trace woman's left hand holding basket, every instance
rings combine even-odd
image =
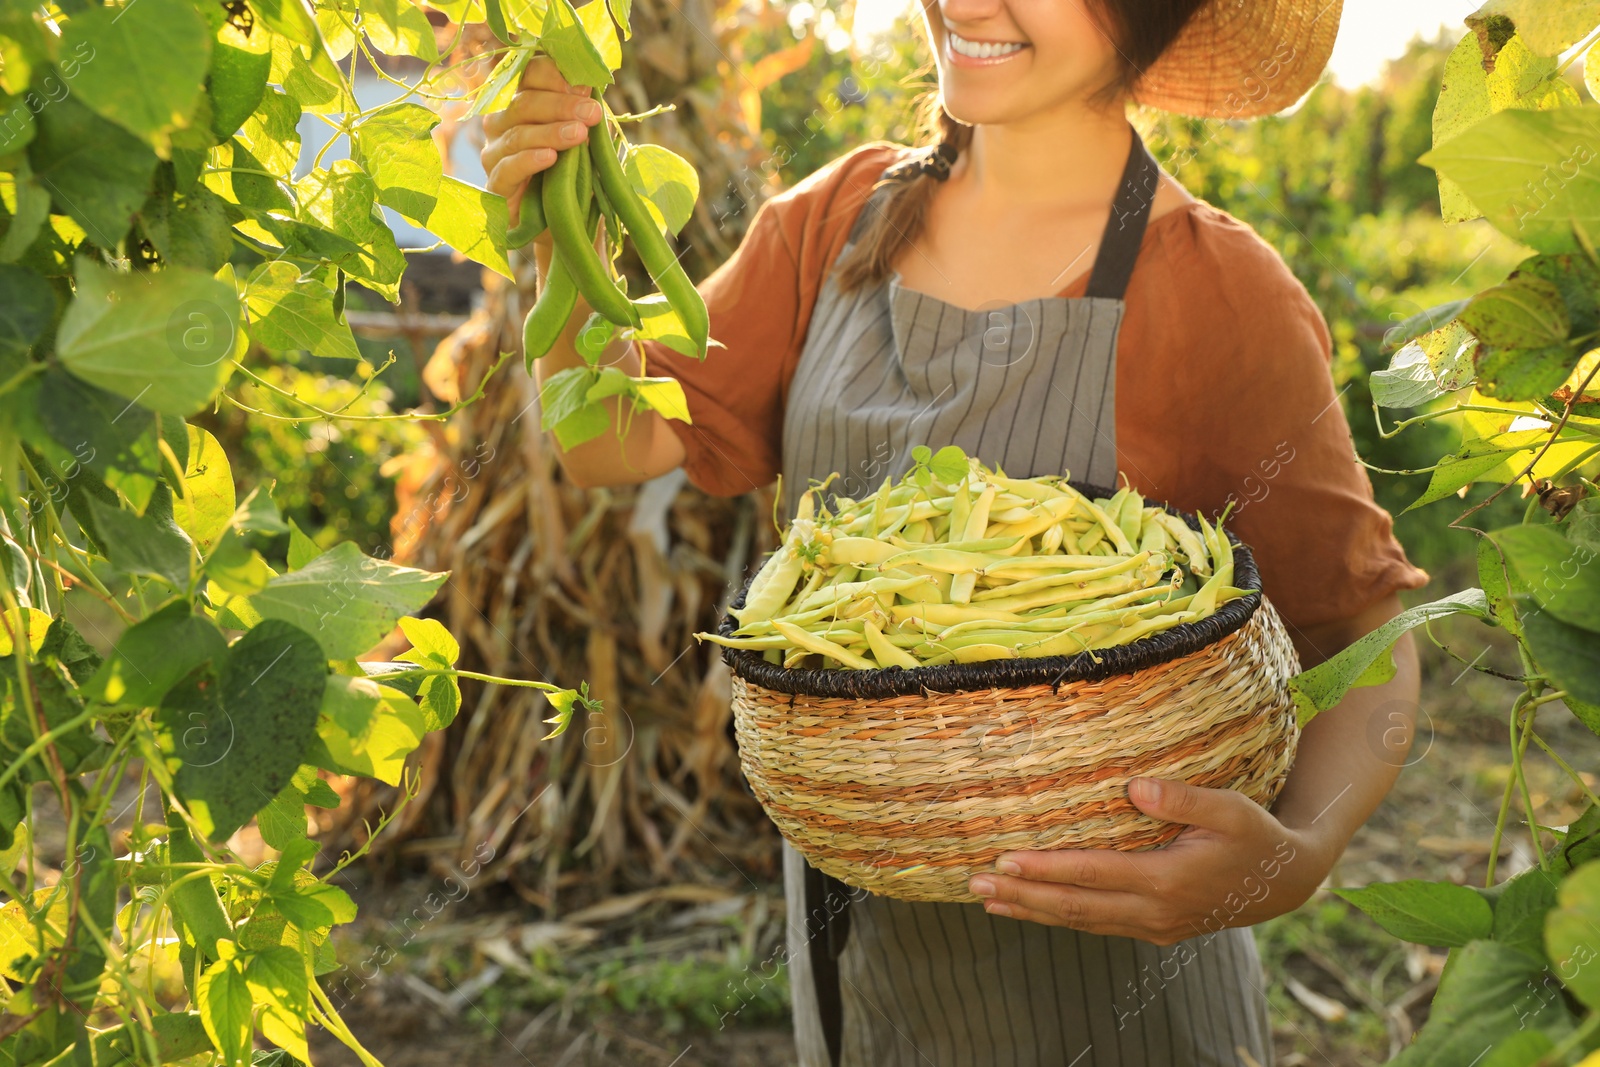
[[[1351,689],[1337,706],[1320,714],[1302,730],[1294,764],[1271,812],[1236,790],[1200,787],[1180,781],[1139,778],[1130,782],[1129,799],[1147,815],[1186,827],[1164,848],[1134,852],[1088,849],[1001,853],[994,872],[975,875],[968,884],[990,913],[1109,936],[1124,936],[1166,945],[1229,927],[1252,925],[1293,910],[1311,897],[1408,762],[1418,711],[1419,671],[1414,640],[1406,633],[1394,644],[1395,675],[1385,683]],[[1299,630],[1301,662],[1309,668],[1400,612],[1400,599],[1392,593],[1352,618]]]
[[[1295,909],[1312,895],[1332,866],[1334,857],[1315,836],[1286,826],[1257,803],[1238,791],[1193,786],[1179,781],[1140,778],[1130,784],[1129,797],[1146,814],[1187,827],[1165,848],[1136,852],[1090,849],[1003,853],[996,862],[997,873],[976,875],[969,884],[991,914],[1067,927],[1099,935],[1131,937],[1164,946],[1233,926],[1250,925]]]

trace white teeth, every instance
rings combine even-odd
[[[1012,54],[1023,49],[1023,44],[1015,42],[979,42],[968,40],[950,31],[948,36],[951,49],[959,54],[974,58],[988,58]]]

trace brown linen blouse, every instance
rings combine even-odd
[[[1292,629],[1350,618],[1393,591],[1424,586],[1429,575],[1410,563],[1354,454],[1352,438],[1330,374],[1331,338],[1323,316],[1278,254],[1246,224],[1198,200],[1150,222],[1127,291],[1115,376],[1117,466],[1141,494],[1214,517],[1231,498],[1238,502],[1228,525],[1254,551],[1267,595]],[[683,386],[693,424],[669,421],[687,451],[684,468],[692,484],[713,495],[735,495],[773,483],[781,468],[782,423],[790,385],[825,272],[833,264],[878,175],[907,149],[877,141],[848,153],[762,205],[735,254],[699,286],[708,306],[713,347],[703,362],[648,342],[647,373],[673,375]],[[1082,297],[1087,271],[1057,295]]]

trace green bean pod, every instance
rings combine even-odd
[[[507,232],[507,249],[525,246],[546,230],[547,226],[542,200],[543,171],[531,176],[526,186],[520,202],[520,212],[518,225]]]
[[[546,218],[555,246],[566,254],[568,267],[580,293],[592,308],[620,326],[638,327],[642,324],[631,302],[612,283],[586,232],[587,200],[579,200],[580,157],[588,155],[581,145],[561,152],[547,174],[542,193]]]
[[[684,325],[689,338],[700,352],[704,352],[709,335],[709,323],[704,302],[622,169],[609,129],[609,119],[603,119],[590,131],[589,144],[595,179],[631,236],[643,264]],[[604,104],[601,92],[597,88],[593,96]]]
[[[533,361],[543,356],[553,347],[573,315],[578,297],[578,288],[568,268],[561,247],[552,248],[549,271],[534,306],[530,309],[524,321],[523,334],[525,363],[531,375]]]

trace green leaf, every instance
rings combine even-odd
[[[666,418],[692,423],[685,395],[678,379],[671,377],[641,377],[633,379],[635,395],[650,408]]]
[[[292,262],[274,260],[259,265],[252,273],[245,287],[244,303],[251,317],[249,327],[250,337],[271,351],[304,350],[321,357],[359,360],[361,356],[349,324],[339,322],[334,310],[334,291],[315,273],[303,274]]]
[[[290,571],[300,570],[324,551],[290,519],[288,523],[290,536],[290,541],[287,554],[287,565]]]
[[[1536,867],[1519,874],[1503,884],[1493,905],[1493,940],[1538,955],[1543,955],[1545,919],[1547,914],[1556,904],[1558,881],[1550,873]]]
[[[1540,958],[1494,941],[1478,940],[1453,953],[1431,1005],[1427,1024],[1401,1053],[1389,1062],[1389,1067],[1461,1067],[1526,1028],[1538,1029],[1565,1026],[1568,1017],[1558,998],[1553,998],[1538,985],[1545,972]]]
[[[196,986],[197,1003],[206,1031],[223,1060],[229,1066],[247,1061],[251,1046],[253,1001],[243,972],[235,959],[222,959],[212,964],[201,976]]]
[[[1435,148],[1455,138],[1492,114],[1511,109],[1543,109],[1574,103],[1570,89],[1555,77],[1556,62],[1532,55],[1517,37],[1504,42],[1488,65],[1478,36],[1469,32],[1462,37],[1447,59],[1433,117],[1432,143]],[[1480,213],[1464,191],[1451,179],[1442,175],[1439,181],[1442,212],[1446,222],[1456,222],[1478,217]]]
[[[433,28],[421,10],[408,0],[361,0],[362,27],[375,48],[386,55],[403,55],[415,57],[431,64],[438,61],[439,55]]]
[[[1570,334],[1584,337],[1600,329],[1600,269],[1584,254],[1563,253],[1550,255],[1537,255],[1524,260],[1511,275],[1511,279],[1539,278],[1556,286],[1570,320]]]
[[[1553,111],[1504,111],[1479,123],[1424,155],[1420,160],[1458,183],[1494,226],[1507,235],[1544,253],[1574,252],[1579,250],[1573,229],[1574,220],[1589,234],[1600,232],[1600,173],[1588,165],[1596,158],[1596,144],[1600,142],[1600,108],[1563,107]]]
[[[104,548],[112,566],[123,573],[156,576],[168,580],[180,589],[186,588],[189,579],[193,546],[189,538],[174,521],[170,491],[164,483],[157,483],[145,515],[140,516],[127,509],[109,506],[89,496],[85,501],[104,540]]]
[[[1564,622],[1593,631],[1600,631],[1600,562],[1592,551],[1574,543],[1553,526],[1527,524],[1494,531],[1489,535],[1500,547],[1523,584],[1539,605]]]
[[[504,198],[453,177],[443,176],[438,187],[438,202],[424,224],[427,229],[464,256],[508,278],[513,277],[505,252],[508,208]]]
[[[1566,342],[1571,325],[1562,293],[1553,282],[1533,275],[1521,275],[1476,294],[1458,318],[1480,340],[1497,347],[1532,348]]]
[[[1529,430],[1494,434],[1488,437],[1468,439],[1453,456],[1441,461],[1432,474],[1429,485],[1422,495],[1404,510],[1409,511],[1454,494],[1507,464],[1510,458],[1526,453],[1530,455],[1544,443],[1548,436],[1544,430]],[[1508,473],[1503,480],[1510,480]]]
[[[317,637],[330,659],[354,658],[368,651],[390,632],[402,616],[415,613],[427,604],[448,575],[405,567],[364,556],[353,542],[345,541],[324,552],[303,567],[275,577],[263,591],[250,598],[251,605],[265,617],[289,620]]]
[[[174,520],[202,551],[208,551],[228,525],[236,507],[235,489],[229,461],[224,449],[210,431],[185,423],[188,444],[183,498],[173,501]]]
[[[50,438],[65,451],[65,463],[77,462],[82,467],[68,476],[71,467],[63,468],[63,477],[75,490],[66,500],[82,523],[81,499],[75,499],[79,485],[92,481],[101,500],[115,506],[116,498],[97,481],[83,476],[81,468],[102,473],[113,469],[157,476],[160,468],[155,415],[147,409],[72,376],[57,363],[51,363],[40,379],[37,413]]]
[[[1558,854],[1553,860],[1551,866],[1555,873],[1564,874],[1600,857],[1600,805],[1591,804],[1578,818],[1566,828]]]
[[[244,974],[254,1001],[264,1007],[260,1021],[263,1037],[307,1063],[311,1060],[306,1044],[304,1019],[309,1011],[310,996],[306,960],[295,948],[280,945],[258,950],[247,957]]]
[[[320,781],[316,774],[316,767],[304,763],[290,780],[273,798],[271,802],[256,813],[257,826],[263,840],[272,848],[283,850],[307,837],[307,822],[305,808],[307,797],[305,790],[310,781]]]
[[[1499,548],[1488,537],[1479,539],[1476,558],[1480,585],[1484,590],[1492,621],[1514,636],[1520,636],[1521,630],[1511,598],[1506,566]]]
[[[239,302],[231,287],[205,274],[179,268],[119,275],[80,257],[77,266],[78,292],[61,320],[56,340],[58,357],[75,376],[157,411],[188,415],[203,410],[231,373],[229,359],[238,341]]]
[[[206,670],[191,674],[169,692],[158,713],[162,745],[177,791],[211,841],[224,841],[269,803],[293,778],[316,731],[328,659],[309,633],[279,620],[266,619],[231,646],[220,671]]]
[[[592,0],[576,9],[576,14],[602,61],[613,72],[619,68],[622,60],[620,43],[607,6],[603,3]]]
[[[956,482],[964,478],[969,472],[968,456],[957,446],[949,445],[941,448],[931,456],[927,463],[929,471],[936,479],[947,484]]]
[[[1518,36],[1536,55],[1554,57],[1586,36],[1600,21],[1600,0],[1562,0],[1558,3],[1547,3],[1540,0],[1489,0],[1471,17],[1477,20],[1497,15],[1507,17],[1515,25]]]
[[[605,86],[612,82],[611,69],[593,42],[569,0],[549,0],[539,40],[539,47],[553,59],[564,79],[572,85]]]
[[[587,367],[573,367],[561,370],[547,378],[540,389],[542,416],[541,428],[547,431],[588,404],[588,390],[598,381],[599,372]]]
[[[621,28],[623,39],[631,39],[631,30],[630,21],[632,0],[608,0],[608,5],[615,22]]]
[[[459,644],[442,623],[434,619],[426,619],[406,616],[399,619],[399,625],[412,647],[397,657],[398,661],[443,667],[453,666],[461,654]]]
[[[1542,610],[1532,596],[1524,594],[1514,596],[1527,645],[1542,671],[1560,687],[1579,700],[1592,704],[1600,704],[1600,642],[1593,631],[1563,622],[1550,611]]]
[[[432,216],[439,201],[439,189],[443,176],[441,155],[430,133],[440,120],[439,114],[416,103],[401,103],[379,108],[363,119],[353,132],[352,141],[353,156],[371,176],[377,186],[377,200],[421,226]]]
[[[635,339],[642,341],[656,340],[671,350],[687,356],[699,358],[701,354],[698,348],[689,337],[679,315],[674,311],[664,295],[656,292],[633,301],[633,305],[640,315],[642,326],[633,332]]]
[[[286,181],[292,181],[301,146],[298,126],[302,113],[301,104],[280,89],[268,87],[258,105],[236,130],[235,139],[249,151],[250,160],[236,161],[235,166],[263,169]],[[235,174],[232,178],[236,188],[247,180],[265,181],[255,176]]]
[[[258,485],[251,490],[235,509],[231,523],[242,531],[253,531],[272,534],[288,533],[288,528],[270,494],[270,490]]]
[[[140,225],[167,265],[194,269],[212,275],[227,261],[233,246],[233,222],[227,202],[206,186],[198,185],[184,195],[153,195],[140,213]]]
[[[8,378],[22,368],[27,361],[32,346],[55,319],[56,303],[55,294],[49,283],[33,271],[7,264],[0,264],[0,380]]]
[[[265,35],[253,33],[246,35],[226,21],[216,33],[206,88],[211,100],[211,122],[213,131],[223,142],[233,136],[257,109],[265,94],[271,66],[271,49]]]
[[[310,45],[296,44],[281,36],[272,40],[272,67],[268,78],[279,85],[307,111],[327,115],[354,113],[360,110],[348,80],[329,54],[313,21],[312,29],[317,41]]]
[[[1600,862],[1591,862],[1574,871],[1561,883],[1557,896],[1557,906],[1546,918],[1544,944],[1555,971],[1569,990],[1590,1009],[1600,1011]]]
[[[334,260],[350,274],[394,303],[399,300],[398,281],[405,268],[405,257],[399,250],[392,232],[378,213],[376,206],[377,188],[372,179],[352,160],[337,160],[327,169],[316,169],[294,184],[301,203],[303,215],[335,234],[361,247],[360,256],[339,258]]]
[[[1437,333],[1453,322],[1470,301],[1469,297],[1434,306],[1410,316],[1385,332],[1382,344],[1384,349],[1395,350],[1431,334]]]
[[[227,640],[213,621],[195,613],[189,600],[179,597],[122,632],[111,654],[83,687],[84,697],[97,702],[145,707],[156,705],[173,685],[205,663],[221,663],[227,652]]]
[[[699,194],[699,177],[694,167],[681,157],[667,149],[653,144],[636,144],[629,147],[624,163],[624,170],[634,188],[659,215],[668,232],[677,234],[692,216],[695,202]]]
[[[71,84],[73,93],[99,114],[153,144],[163,156],[172,129],[188,125],[202,92],[210,59],[212,35],[204,19],[189,0],[140,0],[133,4],[117,8],[93,6],[67,21],[62,31],[61,50],[92,48],[93,60],[83,63]]]
[[[502,56],[486,81],[476,92],[474,102],[467,114],[471,117],[503,110],[507,107],[518,88],[523,73],[528,63],[536,53],[532,47],[520,47],[509,51]]]
[[[7,263],[16,262],[25,254],[41,232],[50,213],[51,195],[33,176],[27,160],[23,159],[17,166],[13,187],[16,199],[14,212],[4,237],[0,239],[0,262]],[[31,113],[24,108],[31,131],[32,125]],[[5,116],[0,116],[0,125],[8,121]],[[0,186],[5,184],[5,177],[0,175]],[[0,142],[0,155],[6,154]]]
[[[1335,888],[1333,892],[1359,908],[1391,935],[1413,943],[1442,947],[1460,947],[1476,939],[1489,937],[1493,924],[1493,912],[1488,902],[1471,888],[1447,883],[1407,880],[1393,883],[1379,883],[1360,888]]]
[[[1475,372],[1472,356],[1477,346],[1476,341],[1461,324],[1453,322],[1438,330],[1424,335],[1419,340],[1406,344],[1394,354],[1388,368],[1374,372],[1368,380],[1374,401],[1384,408],[1417,408],[1429,401],[1470,384]]]
[[[358,912],[347,893],[337,887],[325,883],[297,884],[291,888],[284,888],[271,893],[268,899],[289,922],[309,932],[352,921]]]
[[[1288,684],[1297,709],[1297,717],[1302,728],[1316,715],[1335,706],[1381,656],[1387,656],[1391,647],[1403,633],[1429,620],[1457,613],[1465,613],[1482,618],[1488,612],[1488,604],[1482,589],[1468,589],[1437,601],[1407,609],[1322,663],[1290,679]]]
[[[1576,361],[1577,355],[1569,345],[1562,343],[1530,349],[1500,349],[1480,348],[1476,365],[1479,389],[1484,395],[1507,401],[1530,400],[1542,398],[1559,388],[1567,379]]]
[[[569,450],[604,433],[610,425],[609,410],[603,403],[587,403],[553,426],[552,431],[562,449]]]
[[[60,208],[82,227],[97,246],[112,250],[128,230],[135,213],[146,200],[158,157],[145,141],[97,115],[70,94],[42,109],[36,117],[37,133],[27,152],[37,181],[50,192]]]
[[[203,571],[209,580],[230,594],[247,597],[260,592],[273,577],[274,573],[259,551],[249,547],[237,529],[228,528],[204,563]]]
[[[367,678],[328,675],[316,732],[342,772],[376,778],[390,785],[399,786],[406,756],[417,748],[428,728],[420,710],[404,693]]]

